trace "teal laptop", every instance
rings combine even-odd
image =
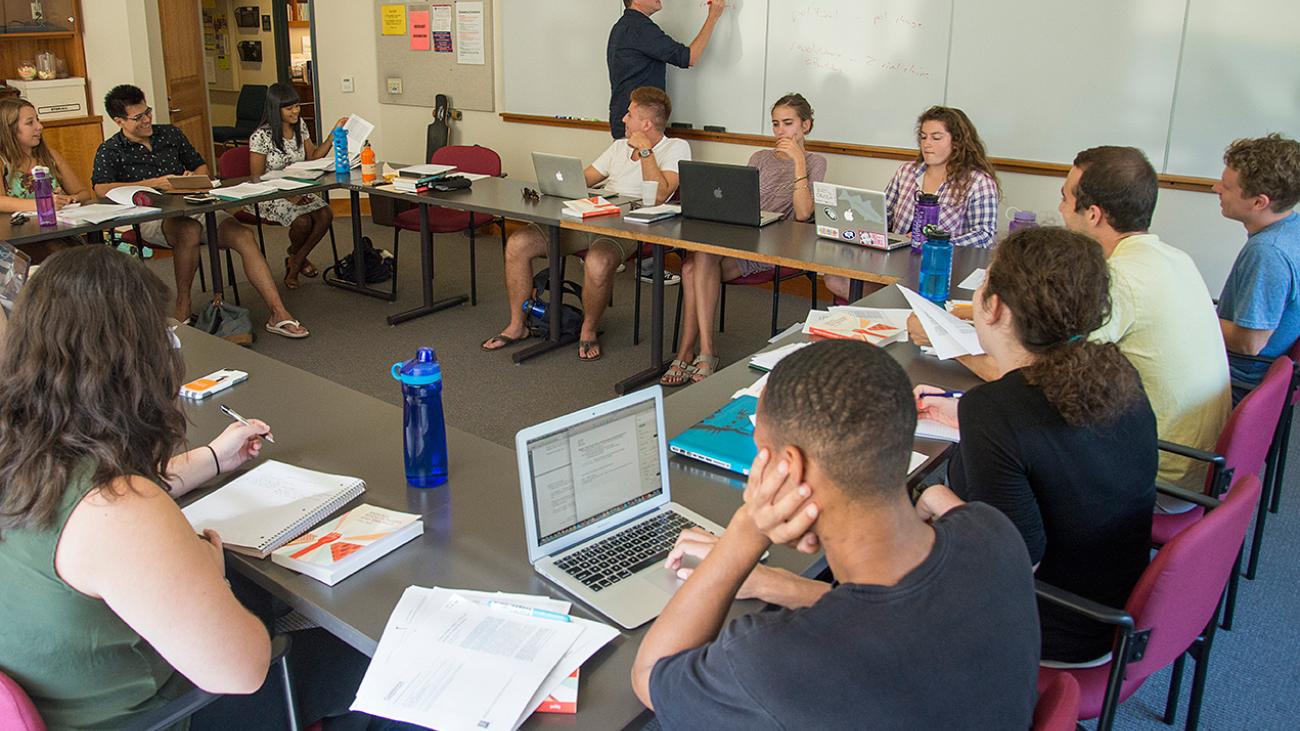
[[[669,441],[670,450],[674,453],[728,470],[743,475],[749,475],[751,465],[757,454],[757,448],[754,441],[754,425],[751,418],[756,412],[757,399],[751,396],[741,396],[730,401],[720,409]]]

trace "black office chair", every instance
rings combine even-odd
[[[236,122],[234,126],[216,126],[212,127],[214,141],[223,144],[246,142],[259,125],[265,108],[268,86],[261,84],[246,84],[241,87],[236,106]]]

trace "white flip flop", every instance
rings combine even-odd
[[[300,339],[308,337],[310,333],[303,328],[304,332],[298,333],[288,329],[289,326],[302,327],[301,323],[298,320],[288,319],[272,324],[269,323],[264,326],[268,332],[292,339]]]

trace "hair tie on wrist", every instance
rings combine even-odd
[[[210,452],[214,461],[214,464],[216,468],[216,474],[219,475],[222,473],[219,460],[215,452],[215,450],[210,444],[205,446]]]
[[[1081,341],[1084,339],[1084,335],[1080,334],[1076,334],[1067,339],[1067,343],[1072,343]]]

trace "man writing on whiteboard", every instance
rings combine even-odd
[[[625,12],[612,28],[607,45],[607,61],[611,90],[609,117],[612,137],[617,141],[627,136],[623,116],[627,109],[632,91],[642,87],[651,87],[666,91],[666,64],[670,63],[680,68],[693,67],[698,63],[726,6],[726,0],[709,0],[708,12],[702,27],[688,47],[668,36],[650,17],[663,8],[663,0],[622,0]],[[653,283],[653,263],[643,262],[639,275],[643,281]],[[664,271],[664,284],[677,284],[681,279],[676,273]]]
[[[708,13],[701,29],[688,47],[668,36],[650,17],[663,8],[663,0],[622,0],[626,11],[612,28],[607,45],[607,62],[611,88],[610,115],[611,134],[615,140],[626,136],[622,120],[633,90],[645,86],[666,90],[666,64],[670,63],[680,68],[693,67],[698,63],[726,6],[726,0],[710,0]]]

